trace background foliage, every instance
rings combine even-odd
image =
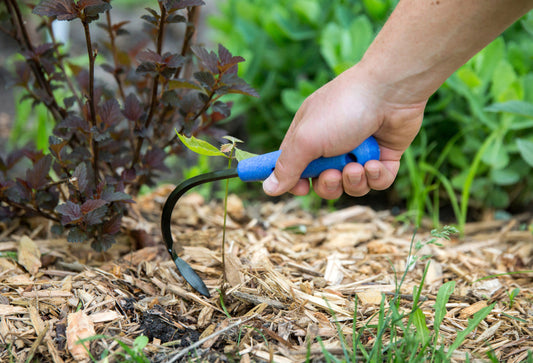
[[[533,17],[530,13],[514,25],[453,75],[429,101],[422,131],[404,157],[399,177],[389,193],[395,203],[405,201],[418,222],[424,213],[432,216],[437,224],[443,207],[450,211],[460,225],[464,224],[468,210],[503,209],[515,206],[522,208],[533,199],[533,178],[530,173],[533,159]],[[248,139],[254,150],[271,150],[278,147],[294,113],[305,98],[317,88],[358,61],[395,6],[396,1],[378,0],[367,1],[347,0],[297,0],[293,2],[257,0],[230,0],[217,3],[220,13],[209,18],[214,40],[223,42],[232,50],[244,55],[248,61],[239,73],[260,91],[261,98],[257,100],[244,99],[236,101],[234,110],[247,116]]]

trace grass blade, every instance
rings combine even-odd
[[[462,344],[468,334],[469,334],[478,326],[481,321],[485,319],[487,315],[491,312],[496,303],[495,303],[483,308],[473,315],[473,318],[468,320],[468,326],[462,331],[458,333],[456,339],[450,347],[446,355],[446,358],[450,358],[455,350]]]

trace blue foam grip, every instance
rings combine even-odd
[[[324,170],[333,169],[342,170],[349,162],[357,162],[363,165],[369,160],[379,160],[380,156],[379,146],[375,138],[371,136],[351,152],[338,156],[326,158],[322,157],[311,162],[303,172],[300,178],[311,178],[318,177]],[[277,159],[281,153],[281,149],[277,151],[257,156],[240,161],[237,168],[237,172],[240,179],[245,182],[254,181],[260,181],[264,180],[271,174],[275,167]]]

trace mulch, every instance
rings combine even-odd
[[[132,346],[136,336],[145,335],[150,339],[143,353],[153,362],[178,362],[197,357],[207,361],[255,361],[302,362],[308,355],[319,362],[324,355],[316,337],[321,337],[326,349],[335,355],[343,356],[336,322],[350,342],[354,323],[357,329],[375,320],[383,295],[389,301],[396,292],[396,283],[405,270],[412,241],[425,241],[430,238],[428,230],[415,231],[386,211],[377,212],[368,207],[354,206],[333,212],[324,210],[313,214],[303,211],[297,201],[244,205],[236,195],[230,196],[225,251],[225,272],[222,263],[222,237],[223,209],[220,201],[207,202],[198,194],[188,193],[173,213],[173,232],[180,254],[204,280],[212,295],[209,299],[194,292],[181,277],[161,242],[159,227],[159,212],[170,187],[163,187],[149,195],[138,199],[116,244],[104,253],[95,252],[86,244],[72,244],[51,234],[51,224],[41,219],[17,220],[0,226],[0,317],[0,361],[31,361],[56,362],[89,361],[88,351],[77,342],[79,338],[100,334],[108,337],[85,342],[92,356],[98,360],[106,352],[114,362],[123,349],[117,340]],[[401,306],[407,313],[412,305],[413,286],[419,286],[426,262],[431,261],[422,294],[425,300],[421,305],[428,327],[432,329],[436,294],[442,284],[451,280],[457,281],[440,331],[441,343],[448,347],[475,312],[494,302],[495,307],[452,356],[455,361],[464,361],[466,356],[485,359],[489,350],[501,361],[521,362],[533,348],[533,273],[510,273],[532,269],[533,251],[532,214],[523,214],[504,220],[491,220],[467,224],[464,236],[438,241],[443,246],[427,245],[417,252],[419,259],[407,274],[400,290]],[[362,339],[366,347],[372,346],[373,338],[370,334]],[[513,301],[508,295],[517,288],[519,292]],[[355,295],[359,301],[355,313]]]

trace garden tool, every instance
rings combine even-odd
[[[209,182],[238,177],[244,182],[265,180],[273,171],[281,150],[256,156],[240,161],[237,167],[202,174],[186,180],[177,186],[170,194],[163,207],[161,221],[162,237],[170,254],[183,278],[199,293],[210,298],[210,293],[202,280],[189,264],[179,257],[174,250],[174,245],[170,227],[172,211],[181,196],[195,186]],[[333,157],[323,157],[312,161],[302,173],[301,178],[313,178],[318,177],[320,173],[328,169],[336,169],[341,171],[349,162],[357,162],[363,165],[369,160],[379,160],[380,156],[379,147],[376,140],[371,136],[351,152]]]

